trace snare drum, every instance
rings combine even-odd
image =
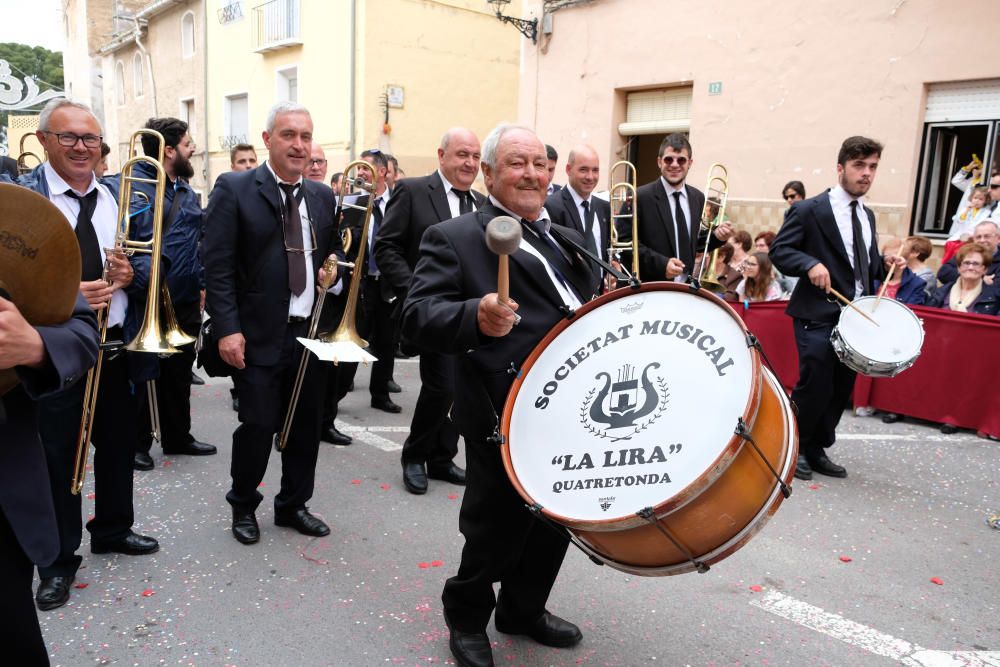
[[[920,354],[924,338],[922,323],[912,310],[902,303],[890,298],[883,298],[879,301],[876,296],[866,296],[853,300],[852,305],[871,317],[879,326],[867,320],[851,307],[845,307],[842,311],[837,325],[831,333],[831,343],[840,361],[857,372],[865,375],[879,377],[894,377],[914,364]]]
[[[790,403],[773,375],[763,367],[742,321],[727,304],[710,293],[674,283],[645,283],[638,291],[625,287],[589,303],[549,332],[530,355],[508,397],[502,421],[504,465],[515,489],[537,513],[569,529],[572,539],[596,560],[632,574],[659,576],[701,570],[735,552],[767,521],[789,491],[797,453],[796,429]]]

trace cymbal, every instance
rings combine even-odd
[[[27,321],[34,326],[49,326],[63,323],[71,317],[79,290],[81,271],[80,251],[74,230],[60,210],[46,198],[26,188],[9,184],[0,184],[0,288],[6,292],[5,297],[13,301]],[[19,383],[13,369],[0,370],[0,397]]]

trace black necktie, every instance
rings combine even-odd
[[[301,220],[298,204],[294,195],[297,185],[284,183],[279,183],[280,188],[285,192],[285,204],[283,214],[284,237],[287,248],[299,250],[286,253],[288,262],[288,285],[291,292],[297,296],[302,294],[305,290],[307,281],[305,256]]]
[[[67,190],[65,194],[74,199],[78,200],[80,206],[75,231],[80,246],[82,264],[81,281],[92,281],[103,277],[104,255],[93,226],[92,217],[96,209],[98,190],[95,188],[82,197],[71,190]]]
[[[452,187],[452,191],[458,196],[460,204],[459,211],[460,215],[472,212],[472,198],[470,192],[467,190],[462,190]]]
[[[678,257],[684,263],[686,272],[690,273],[694,261],[691,245],[690,235],[688,229],[688,223],[681,204],[681,194],[678,190],[673,193],[674,201],[674,220],[677,227],[678,249]]]
[[[381,196],[374,201],[372,212],[373,216],[368,245],[369,251],[367,262],[369,276],[379,275],[374,255],[374,242],[383,219],[383,214],[380,206]]]
[[[595,212],[591,209],[589,200],[585,200],[580,203],[584,210],[584,244],[587,249],[599,257],[603,256],[597,246],[597,242],[595,241],[593,231],[595,219]],[[600,278],[601,269],[597,265],[592,265],[592,269]]]
[[[545,233],[544,221],[538,220],[532,222],[521,218],[521,224],[530,231],[524,237],[545,259],[562,285],[582,302],[584,302],[579,292],[566,277],[572,270],[572,265],[556,242]]]
[[[861,282],[862,286],[862,295],[868,291],[869,287],[869,262],[868,258],[867,247],[865,246],[861,223],[858,214],[858,202],[853,199],[850,203],[852,220],[853,234],[854,266],[854,272],[855,280]]]

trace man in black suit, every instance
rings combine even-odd
[[[303,348],[296,338],[307,336],[318,285],[328,277],[321,264],[331,255],[343,256],[334,218],[335,203],[330,188],[302,177],[310,154],[313,125],[308,109],[285,101],[272,107],[262,137],[269,151],[268,161],[252,171],[222,174],[214,186],[206,213],[206,232],[202,248],[207,284],[207,307],[214,323],[221,358],[236,369],[233,377],[240,397],[239,426],[234,432],[231,464],[232,486],[226,497],[233,509],[233,535],[240,543],[251,544],[260,540],[255,510],[263,498],[257,488],[264,476],[274,435],[282,428]],[[331,532],[326,524],[307,510],[306,503],[313,494],[324,386],[322,362],[310,355],[288,443],[281,453],[282,467],[281,489],[275,498],[275,525],[292,527],[304,535],[325,536]]]
[[[438,149],[439,169],[430,175],[399,181],[391,199],[375,245],[376,258],[384,280],[388,281],[401,303],[405,299],[419,255],[420,242],[426,229],[445,220],[474,211],[483,205],[486,197],[470,189],[479,172],[481,151],[478,138],[467,128],[452,128],[444,136]],[[405,488],[411,493],[422,494],[428,490],[428,477],[458,484],[465,484],[465,472],[453,462],[457,453],[458,432],[449,416],[454,390],[451,356],[422,350],[419,361],[421,387],[414,411],[410,433],[404,443],[401,458]]]
[[[558,154],[555,148],[551,145],[545,144],[547,163],[547,168],[549,179],[549,183],[547,187],[547,195],[550,195],[560,190],[563,187],[554,182],[555,172],[558,160]]]
[[[0,156],[0,174],[6,175],[12,179],[16,179],[18,176],[17,161],[13,158],[6,156]]]
[[[515,374],[508,370],[519,366],[551,327],[592,296],[599,286],[594,274],[578,252],[583,239],[575,230],[552,225],[544,207],[548,177],[545,148],[530,129],[501,124],[483,142],[482,168],[490,199],[477,211],[428,227],[421,242],[420,255],[403,310],[402,337],[422,349],[455,355],[456,390],[453,416],[465,440],[469,482],[460,513],[460,529],[466,539],[458,574],[447,581],[442,596],[452,651],[461,665],[493,665],[486,625],[496,607],[495,625],[499,632],[528,635],[545,646],[572,647],[583,638],[578,627],[547,612],[545,605],[568,546],[567,538],[532,516],[506,476],[497,444],[499,417]],[[490,219],[505,214],[521,220],[525,232],[519,249],[510,256],[510,307],[500,304],[496,295],[498,259],[485,244],[485,228]],[[494,596],[493,582],[502,582],[499,599]]]
[[[595,150],[590,145],[580,145],[570,151],[567,158],[566,170],[568,185],[548,196],[545,206],[553,223],[576,230],[583,235],[585,247],[604,260],[608,261],[610,209],[609,203],[591,195],[598,184],[600,175],[599,158]],[[593,269],[598,279],[602,278],[601,268],[593,264]]]
[[[705,199],[702,191],[686,184],[686,177],[693,163],[691,145],[684,134],[675,133],[664,138],[659,147],[657,162],[661,175],[659,179],[638,188],[637,195],[640,266],[640,277],[645,280],[686,280],[694,269],[694,259],[697,252],[704,248],[705,234],[700,225]],[[730,223],[724,222],[714,231],[714,237],[709,240],[709,250],[719,246],[731,236],[733,231]],[[624,236],[631,237],[631,230],[619,230]]]
[[[770,250],[772,262],[784,275],[807,279],[798,281],[785,311],[792,317],[799,358],[800,378],[790,397],[797,407],[799,454],[795,476],[800,479],[811,479],[813,471],[833,477],[847,477],[846,469],[829,460],[825,450],[835,443],[836,427],[851,397],[856,373],[839,362],[830,341],[831,330],[837,324],[842,307],[832,295],[831,288],[850,298],[873,294],[873,283],[885,277],[884,261],[878,249],[874,212],[864,206],[863,197],[869,190],[874,179],[883,147],[878,141],[856,135],[843,141],[837,163],[838,185],[816,196],[793,204]],[[905,259],[885,257],[885,265],[896,262],[898,272],[905,266]]]
[[[83,377],[96,358],[98,346],[97,320],[84,297],[79,296],[71,319],[60,325],[34,328],[27,322],[13,303],[0,296],[0,370],[15,369],[20,384],[0,397],[0,505],[0,568],[6,581],[5,594],[0,597],[0,618],[4,618],[5,657],[18,665],[48,664],[47,652],[32,601],[32,563],[44,566],[52,562],[60,552],[59,533],[52,496],[39,490],[48,488],[50,483],[44,450],[38,434],[37,407],[34,399],[66,389]]]

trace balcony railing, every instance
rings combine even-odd
[[[263,52],[302,44],[301,37],[301,27],[300,0],[271,0],[254,8],[252,19],[253,49],[257,52]]]

